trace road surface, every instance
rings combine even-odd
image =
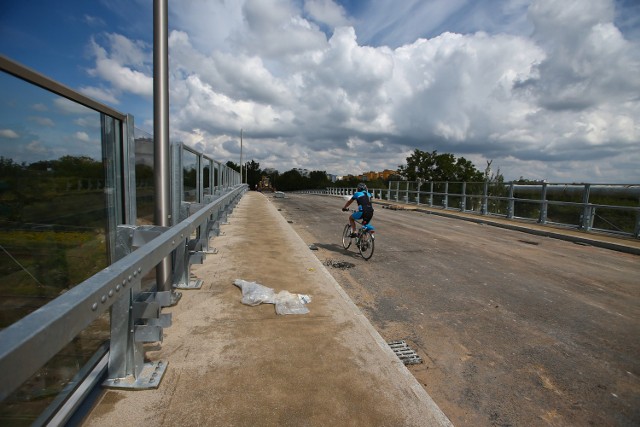
[[[425,362],[408,368],[456,426],[617,425],[640,425],[640,257],[634,255],[413,211],[393,211],[377,205],[373,222],[377,229],[375,253],[370,261],[363,261],[352,248],[345,252],[339,240],[347,215],[339,210],[345,202],[339,197],[289,194],[285,199],[268,196],[305,242],[318,248],[316,254],[387,342],[404,338]]]

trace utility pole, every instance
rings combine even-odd
[[[241,127],[240,138],[240,171],[241,185],[244,181],[243,180],[243,160],[242,156],[243,152],[243,146],[242,133],[243,131]]]

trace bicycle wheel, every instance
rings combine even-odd
[[[349,248],[352,242],[351,233],[351,227],[348,223],[346,226],[345,224],[344,230],[342,236],[342,243],[344,248],[347,249]]]
[[[360,237],[358,248],[360,253],[362,257],[366,260],[370,259],[373,254],[374,250],[374,246],[375,240],[374,236],[368,231],[363,231]]]

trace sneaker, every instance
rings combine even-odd
[[[356,233],[351,233],[350,236],[351,238],[355,238],[359,235]]]

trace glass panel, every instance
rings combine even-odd
[[[211,186],[211,173],[210,175],[211,167],[211,161],[207,159],[203,159],[203,163],[202,167],[203,169],[202,173],[203,179],[203,195],[212,195]]]
[[[114,195],[110,188],[115,184],[106,180],[107,163],[103,157],[103,135],[114,139],[111,148],[119,139],[119,127],[109,120],[110,128],[103,130],[101,117],[99,113],[4,73],[0,72],[0,166],[0,326],[5,328],[101,270],[108,265],[108,225],[117,215],[108,209],[116,199],[107,200],[105,194]],[[108,314],[79,336],[20,389],[0,404],[0,425],[30,424],[74,375],[104,340],[108,339]]]
[[[183,201],[190,202],[197,202],[197,156],[193,153],[183,149]]]
[[[151,135],[137,128],[134,129],[135,149],[135,155],[136,201],[137,216],[136,225],[150,225],[154,223],[155,184],[154,177],[154,141]]]

